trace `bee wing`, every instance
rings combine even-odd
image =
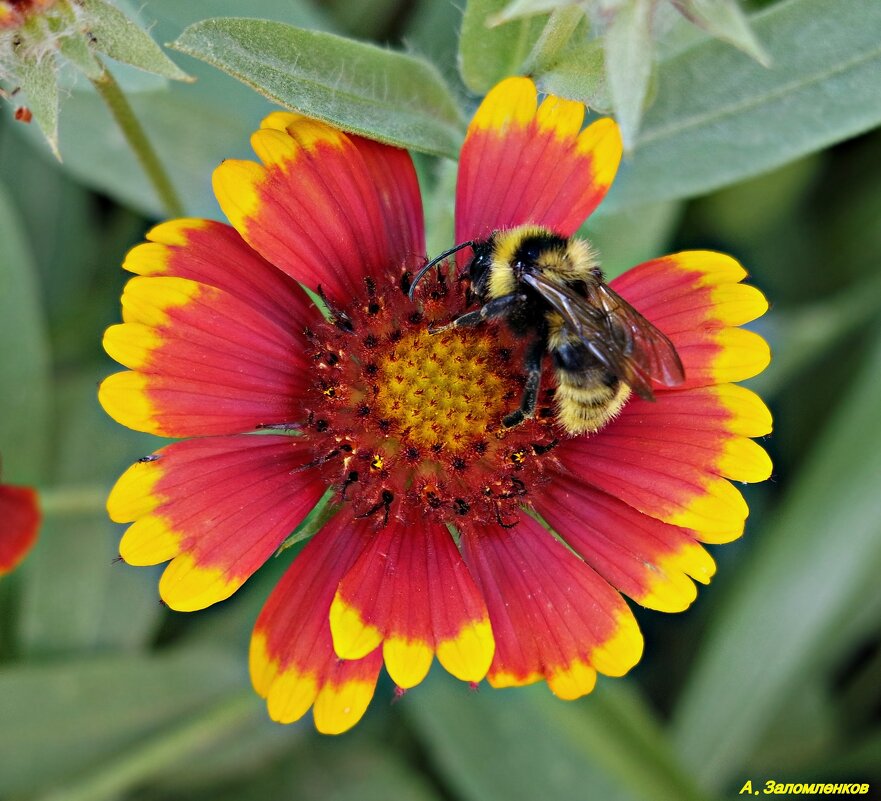
[[[589,297],[585,298],[566,285],[548,280],[539,273],[524,273],[521,279],[542,295],[561,316],[568,331],[581,341],[605,368],[629,385],[638,395],[651,401],[654,397],[650,382],[654,379],[670,387],[684,381],[684,371],[677,353],[669,339],[615,292],[602,283],[588,289]]]
[[[652,398],[650,376],[635,363],[630,360],[619,342],[621,336],[614,329],[612,317],[601,308],[591,304],[589,300],[564,284],[549,280],[540,273],[524,272],[520,278],[534,289],[562,316],[567,333],[578,339],[609,372],[623,380],[642,396]]]
[[[629,334],[630,341],[626,350],[629,357],[640,365],[651,378],[667,386],[676,386],[684,382],[685,374],[681,360],[674,346],[667,336],[662,332],[605,283],[600,282],[588,288],[588,293],[591,300],[607,314],[618,321]]]

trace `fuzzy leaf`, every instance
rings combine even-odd
[[[146,32],[106,0],[81,0],[81,4],[89,22],[89,29],[95,49],[119,61],[158,75],[175,80],[192,80],[189,76],[175,65]]]
[[[766,67],[770,64],[769,56],[756,37],[736,0],[674,0],[674,4],[689,20],[715,37],[728,42],[741,50]]]
[[[582,8],[575,6],[555,10],[549,17],[526,62],[526,71],[533,75],[540,73],[556,64],[573,41],[576,47],[581,43],[587,44],[587,36],[589,25]]]
[[[595,39],[587,42],[573,43],[562,52],[554,63],[543,68],[535,75],[536,83],[540,90],[585,103],[591,109],[604,113],[611,112],[612,106],[605,71],[605,58],[602,40]]]
[[[310,31],[279,23],[262,20],[219,18],[202,21],[188,27],[171,47],[201,59],[239,79],[274,102],[370,138],[427,153],[456,157],[462,136],[463,121],[455,101],[435,68],[423,59],[321,32]]]
[[[506,0],[469,0],[464,13],[459,44],[459,63],[461,77],[468,88],[477,94],[485,94],[502,78],[520,73],[545,24],[545,16],[535,16],[525,19],[519,19],[490,27],[507,5]]]
[[[64,36],[59,42],[59,49],[62,56],[91,80],[97,80],[104,74],[104,68],[94,56],[85,37],[78,35]]]
[[[617,12],[605,35],[605,55],[606,71],[612,103],[626,149],[631,151],[635,145],[652,72],[653,44],[651,33],[652,0],[632,0]]]
[[[635,155],[624,167],[603,208],[610,211],[665,199],[687,197],[707,192],[765,172],[881,124],[881,47],[877,33],[881,24],[881,4],[873,0],[792,0],[778,4],[751,19],[757,35],[766,45],[774,66],[767,70],[721,41],[709,40],[661,64],[658,73],[658,95],[646,114]]]
[[[53,58],[49,57],[40,59],[28,55],[16,59],[14,72],[35,121],[39,126],[56,158],[61,159],[58,144],[58,121],[59,97],[57,67]]]
[[[579,4],[577,0],[511,0],[504,8],[489,20],[490,25],[495,26],[517,19],[551,12]]]

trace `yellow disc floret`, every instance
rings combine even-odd
[[[376,409],[396,427],[406,442],[421,447],[441,447],[447,451],[459,451],[469,445],[475,436],[483,437],[489,428],[496,425],[506,411],[504,382],[492,369],[493,340],[483,332],[449,332],[435,336],[421,331],[405,335],[379,362],[379,390],[376,400]]]

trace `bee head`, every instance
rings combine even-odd
[[[481,286],[485,281],[488,273],[492,266],[495,248],[495,234],[488,239],[473,243],[472,249],[474,254],[468,268],[468,275],[473,288]]]

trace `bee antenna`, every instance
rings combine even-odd
[[[466,241],[455,246],[445,251],[424,265],[418,272],[412,281],[409,288],[408,297],[412,302],[414,294],[416,286],[428,270],[451,255],[464,248],[474,245],[474,241]]]

